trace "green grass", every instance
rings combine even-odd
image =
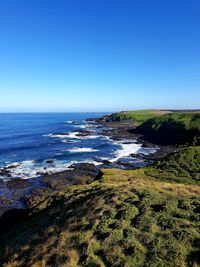
[[[150,110],[140,110],[136,111],[124,111],[113,115],[121,121],[128,121],[132,123],[136,127],[135,132],[141,134],[143,134],[146,139],[152,142],[163,145],[184,145],[200,145],[200,111],[192,112],[174,112],[170,111]]]
[[[181,183],[190,184],[196,184],[200,185],[200,147],[190,147],[182,150],[169,156],[165,159],[160,161],[158,161],[152,166],[147,167],[145,171],[145,174],[156,178],[160,180],[173,182],[171,181],[173,181]]]
[[[134,126],[137,126],[151,118],[152,118],[163,115],[164,114],[170,113],[169,111],[151,110],[136,110],[134,111],[126,111],[118,113],[117,116],[119,116],[121,121],[125,120],[125,121],[127,120],[132,122]]]
[[[4,267],[25,266],[98,266],[102,267],[109,266],[140,267],[138,266],[163,267],[199,266],[200,244],[200,190],[199,181],[193,173],[199,173],[199,166],[200,158],[199,147],[194,147],[180,152],[152,167],[128,171],[113,169],[105,169],[103,177],[99,180],[87,185],[78,185],[65,188],[62,192],[56,193],[35,207],[32,212],[17,230],[6,234],[7,246],[2,245],[0,252],[0,258],[4,260]],[[176,179],[169,178],[174,169]]]
[[[200,145],[200,112],[172,112],[174,113],[164,115],[157,117],[152,118],[146,121],[137,127],[137,132],[142,133],[151,140],[165,144],[179,144]]]

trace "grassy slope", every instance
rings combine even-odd
[[[200,145],[200,112],[174,112],[174,113],[162,115],[162,116],[152,118],[146,121],[142,124],[137,127],[137,132],[143,133],[154,141],[157,141],[162,143],[165,142],[171,144],[183,144],[187,143],[193,145]]]
[[[104,170],[104,175],[102,179],[87,185],[71,186],[49,198],[34,209],[34,214],[15,232],[10,235],[6,250],[1,250],[1,259],[5,254],[7,259],[4,266],[110,266],[174,266],[199,266],[200,244],[200,235],[199,231],[200,221],[200,192],[199,181],[193,173],[200,173],[199,166],[200,159],[199,148],[190,148],[176,154],[169,163],[161,162],[152,168],[149,175],[150,168],[127,171],[111,169]],[[178,174],[183,173],[178,184],[176,179],[168,179],[167,176],[171,177],[170,171],[171,165]],[[186,154],[191,155],[186,160]],[[188,170],[182,173],[181,169]],[[187,166],[190,162],[195,164]]]
[[[167,181],[174,181],[180,183],[192,184],[196,184],[200,185],[200,147],[190,147],[186,149],[184,149],[180,152],[174,153],[173,155],[169,156],[164,160],[158,161],[152,166],[145,168],[145,173],[149,176],[151,176],[160,180]]]
[[[120,118],[120,120],[125,120],[132,121],[132,123],[136,126],[137,126],[149,119],[152,118],[166,114],[170,113],[169,111],[151,110],[140,110],[136,111],[124,111],[117,114]]]

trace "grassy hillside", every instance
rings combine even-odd
[[[152,118],[139,125],[136,130],[140,133],[144,134],[150,140],[157,143],[164,144],[181,144],[200,145],[200,112],[174,112],[174,113],[162,115],[162,116]]]
[[[167,157],[166,159],[159,161],[158,161],[153,165],[155,166],[150,166],[145,169],[145,174],[152,177],[165,181],[174,181],[180,183],[192,184],[196,184],[200,185],[200,147],[190,147]]]
[[[119,117],[121,121],[126,120],[130,121],[136,126],[137,126],[151,118],[158,117],[156,116],[161,116],[161,115],[170,113],[169,111],[151,110],[137,110],[133,111],[126,111],[118,113],[117,114]]]
[[[200,202],[199,167],[200,157],[199,148],[190,148],[174,155],[171,160],[159,162],[154,167],[128,171],[112,169],[103,170],[104,174],[101,179],[90,184],[73,186],[63,189],[63,191],[50,196],[44,201],[37,205],[16,230],[4,233],[8,244],[5,249],[5,240],[1,240],[0,260],[4,258],[4,267],[27,266],[120,266],[129,267],[136,266],[165,266],[169,267],[194,266],[200,266]],[[171,179],[173,169],[177,179]]]

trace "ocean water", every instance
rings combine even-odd
[[[107,113],[14,113],[2,113],[0,116],[0,168],[10,167],[12,177],[18,177],[26,179],[36,177],[46,172],[50,173],[67,169],[72,163],[81,162],[91,162],[97,165],[101,164],[98,159],[106,160],[110,160],[113,164],[119,160],[127,160],[132,153],[154,153],[156,149],[146,148],[141,148],[142,144],[136,144],[134,141],[130,142],[125,141],[115,142],[109,138],[101,135],[102,128],[98,127],[97,123],[88,123],[85,119],[99,117]],[[81,136],[79,131],[88,130],[89,132],[87,135]],[[0,178],[8,179],[6,176]]]

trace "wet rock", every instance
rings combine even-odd
[[[93,132],[92,131],[86,130],[81,130],[77,131],[75,130],[72,132],[77,132],[76,136],[79,137],[84,137],[89,135]]]
[[[130,156],[136,159],[144,159],[145,155],[141,153],[136,153],[138,154],[134,153],[132,154],[130,154]]]
[[[7,168],[6,167],[1,169],[0,170],[0,176],[7,177],[11,177],[11,171]]]
[[[25,179],[18,178],[14,178],[10,180],[7,183],[7,187],[11,189],[21,189],[31,186],[31,182],[29,180]]]
[[[93,164],[87,163],[81,163],[77,164],[72,164],[69,168],[73,170],[68,170],[51,174],[47,174],[43,176],[43,180],[46,185],[53,189],[60,189],[66,186],[80,184],[87,184],[92,182],[96,179],[98,179],[102,176],[102,172]]]
[[[19,164],[13,164],[9,165],[0,169],[0,176],[7,177],[11,177],[12,176],[11,171],[13,169],[21,165]]]
[[[126,140],[130,142],[130,141],[134,141],[138,139],[139,138],[138,135],[134,135],[134,134],[130,132],[130,129],[132,129],[132,126],[126,125],[128,124],[116,123],[109,124],[111,123],[107,124],[106,124],[109,128],[103,130],[101,134],[101,135],[109,137],[114,140],[119,141]]]
[[[97,162],[107,165],[111,164],[112,163],[108,160],[104,159],[96,159]]]
[[[136,167],[136,165],[135,167],[136,163],[129,162],[117,161],[115,164],[119,165],[121,168],[126,169],[135,169]]]
[[[20,166],[22,164],[18,163],[16,164],[12,164],[4,168],[8,169],[12,169]]]
[[[89,121],[93,122],[93,121],[98,123],[101,122],[99,123],[106,122],[118,122],[120,121],[120,117],[119,117],[118,113],[113,113],[115,114],[106,115],[102,117],[93,119],[93,118],[88,119],[85,121]]]
[[[48,164],[50,164],[54,163],[54,160],[53,159],[50,159],[46,160],[47,165]]]

